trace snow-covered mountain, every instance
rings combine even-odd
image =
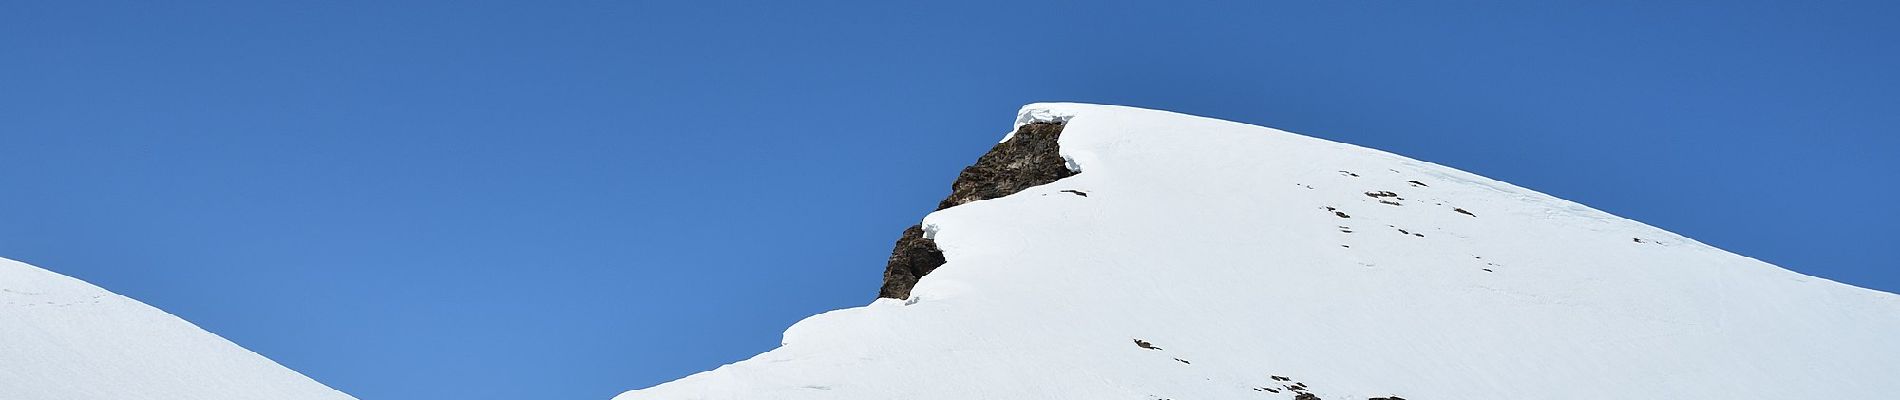
[[[666,384],[622,394],[616,400],[769,399],[1179,399],[1741,399],[1894,398],[1900,388],[1900,297],[1803,275],[1636,222],[1496,180],[1380,151],[1254,126],[1160,111],[1084,104],[1033,104],[1022,109],[1013,135],[961,177],[951,198],[898,242],[882,297],[868,306],[815,315],[787,329],[780,349]],[[1025,133],[1057,141],[1065,174],[998,191],[995,184],[1022,170],[1049,177]]]
[[[0,400],[353,400],[351,396],[328,387],[161,310],[70,277],[0,257]]]

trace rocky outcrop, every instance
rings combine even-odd
[[[883,283],[878,297],[904,299],[909,297],[911,289],[920,278],[946,262],[945,258],[941,251],[931,239],[925,237],[924,231],[920,225],[913,225],[905,230],[895,245],[887,264]]]
[[[972,165],[963,169],[952,185],[953,192],[938,204],[937,211],[974,201],[997,198],[1016,193],[1028,188],[1052,182],[1076,174],[1067,167],[1058,150],[1058,139],[1064,126],[1060,123],[1031,123],[1020,126],[1009,140],[998,144],[981,157]]]
[[[952,193],[938,204],[936,209],[940,210],[975,201],[997,198],[1074,175],[1058,152],[1058,139],[1065,124],[1053,122],[1038,122],[1021,125],[1008,140],[998,144],[961,172],[952,185]],[[888,261],[879,297],[886,298],[907,299],[916,282],[945,262],[944,256],[919,224],[905,230],[898,240]]]

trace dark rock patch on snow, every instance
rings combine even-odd
[[[963,169],[952,185],[952,193],[939,203],[936,209],[940,210],[975,201],[998,198],[1074,175],[1058,151],[1058,139],[1064,127],[1063,123],[1031,123],[1022,125],[1007,141],[997,144],[970,166]],[[906,230],[897,242],[888,261],[879,298],[907,299],[918,280],[945,262],[944,256],[931,239],[925,237],[922,226],[912,226]],[[1072,191],[1075,195],[1087,197],[1082,191]]]
[[[1021,126],[1008,141],[997,144],[973,164],[962,171],[952,185],[953,192],[938,204],[937,211],[974,201],[998,198],[1019,192],[1027,188],[1045,184],[1074,175],[1058,152],[1058,139],[1064,125],[1057,123],[1032,123]]]
[[[914,225],[904,231],[896,243],[887,263],[882,286],[878,297],[902,299],[908,298],[911,290],[920,278],[945,263],[944,255],[931,239],[925,237],[924,231],[920,225]]]

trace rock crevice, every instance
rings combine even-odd
[[[940,210],[975,201],[998,198],[1074,175],[1058,151],[1058,139],[1065,125],[1060,122],[1037,122],[1020,125],[1008,140],[994,146],[972,165],[963,169],[952,185],[952,193],[940,202],[936,209]],[[932,239],[927,238],[921,224],[906,229],[896,243],[887,264],[879,298],[907,299],[918,280],[946,262],[945,258]]]

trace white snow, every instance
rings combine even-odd
[[[999,143],[1008,141],[1013,138],[1014,131],[1024,125],[1034,123],[1065,123],[1075,115],[1062,107],[1047,107],[1040,104],[1030,104],[1020,109],[1016,121],[1009,131]]]
[[[0,257],[0,400],[349,400],[353,397],[328,387],[158,309],[76,279]]]
[[[1294,381],[1326,400],[1398,396],[1408,399],[1735,399],[1892,398],[1900,386],[1900,297],[1806,276],[1561,199],[1436,164],[1261,127],[1159,111],[1083,104],[1036,104],[1026,107],[1016,122],[1069,119],[1060,141],[1063,154],[1087,172],[1003,198],[975,202],[932,213],[925,220],[949,262],[920,281],[909,301],[881,299],[870,305],[815,315],[787,329],[782,347],[718,369],[618,396],[617,400],[666,399],[1292,399]],[[1137,348],[1135,339],[1149,341],[1161,350]]]

